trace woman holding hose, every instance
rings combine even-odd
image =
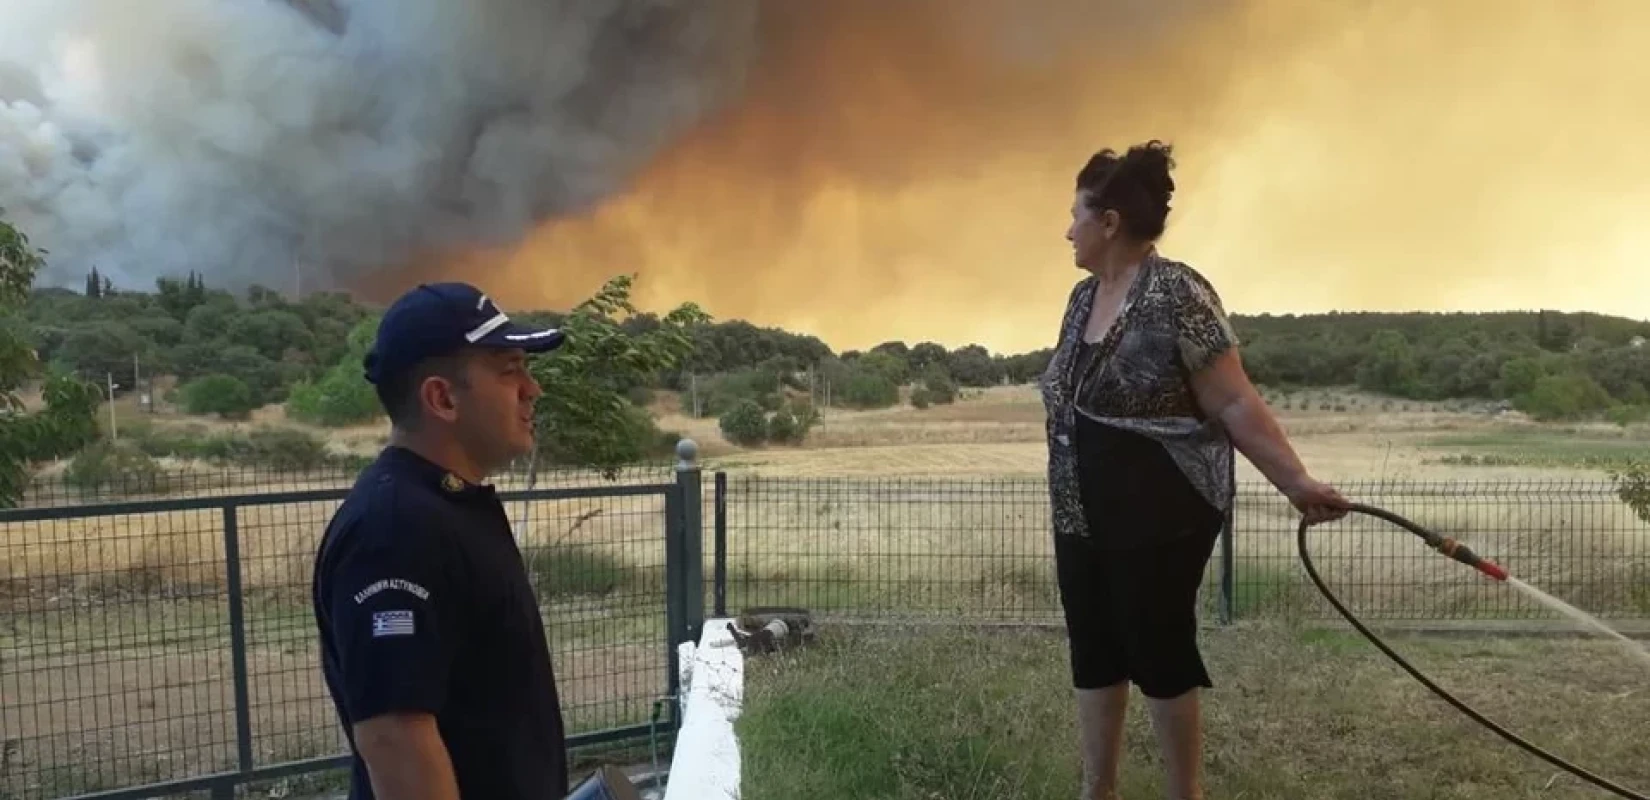
[[[1214,544],[1233,500],[1234,445],[1314,524],[1344,516],[1350,503],[1333,488],[1310,477],[1238,359],[1237,339],[1212,285],[1192,267],[1163,258],[1157,251],[1173,192],[1171,148],[1154,140],[1120,155],[1108,149],[1093,156],[1078,174],[1069,230],[1076,266],[1089,273],[1070,293],[1054,353],[1040,383],[1048,416],[1049,478],[1058,580],[1070,644],[1071,668],[1077,699],[1085,799],[1115,799],[1124,719],[1131,682],[1144,694],[1165,765],[1169,797],[1201,800],[1202,736],[1198,688],[1213,686],[1197,647],[1196,598]]]

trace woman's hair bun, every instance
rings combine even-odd
[[[1095,211],[1115,210],[1122,219],[1123,228],[1131,237],[1148,241],[1157,240],[1163,233],[1175,185],[1170,173],[1174,167],[1171,145],[1155,140],[1133,146],[1121,156],[1109,148],[1096,153],[1078,174],[1076,190],[1089,192],[1088,206]]]

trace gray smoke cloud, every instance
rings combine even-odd
[[[300,263],[306,290],[393,268],[444,249],[509,242],[546,217],[577,212],[618,189],[682,131],[738,95],[757,46],[756,0],[89,0],[5,0],[0,6],[0,210],[51,253],[43,284],[74,284],[94,265],[121,287],[149,288],[155,276],[197,270],[230,289],[254,282],[285,286]]]

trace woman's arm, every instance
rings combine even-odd
[[[1216,291],[1204,278],[1188,271],[1172,287],[1176,294],[1180,324],[1179,347],[1183,365],[1188,369],[1190,388],[1205,416],[1220,421],[1235,445],[1291,503],[1312,524],[1345,516],[1351,504],[1333,488],[1310,477],[1272,412],[1250,381],[1239,357],[1238,340]]]
[[[1338,519],[1346,514],[1349,504],[1335,489],[1312,478],[1291,445],[1277,420],[1246,374],[1236,347],[1231,347],[1211,359],[1207,365],[1191,375],[1190,384],[1199,405],[1207,416],[1220,422],[1237,447],[1311,524]]]
[[[1227,431],[1236,446],[1263,474],[1273,485],[1286,494],[1310,477],[1270,409],[1251,383],[1242,365],[1237,348],[1233,347],[1214,357],[1207,366],[1191,375],[1190,384],[1199,406],[1209,418],[1218,420]]]

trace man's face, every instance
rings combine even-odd
[[[483,464],[491,468],[501,467],[516,458],[532,452],[535,443],[533,419],[535,401],[543,392],[528,370],[525,354],[522,350],[479,349],[463,360],[463,380],[454,389],[455,410],[454,427],[462,443]]]

